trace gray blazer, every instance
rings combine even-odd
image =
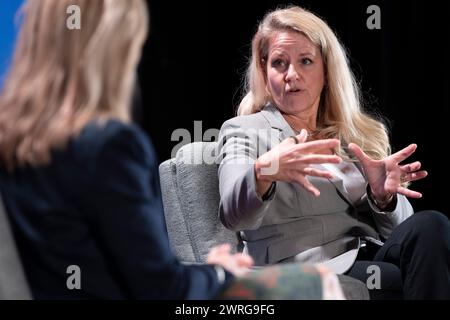
[[[308,178],[322,193],[317,199],[301,186],[295,183],[276,182],[275,191],[269,199],[264,200],[256,193],[256,181],[254,171],[254,160],[290,136],[295,135],[276,107],[268,105],[260,112],[250,115],[236,117],[225,122],[220,131],[218,159],[219,164],[220,200],[219,216],[223,224],[231,230],[239,231],[246,246],[246,251],[254,258],[256,265],[263,265],[294,260],[306,263],[325,263],[337,273],[342,273],[348,270],[354,262],[363,238],[381,244],[380,237],[387,238],[393,229],[414,212],[406,197],[397,194],[396,207],[393,212],[380,212],[365,194],[355,206],[344,194],[342,180],[338,178],[331,180],[313,177]],[[318,168],[325,169],[320,165],[313,165]]]

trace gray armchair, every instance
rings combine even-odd
[[[220,201],[217,171],[219,167],[214,163],[216,142],[196,142],[184,146],[177,152],[176,157],[163,162],[159,167],[164,209],[167,229],[172,250],[181,261],[191,263],[204,263],[208,252],[211,247],[224,243],[231,243],[234,252],[241,251],[243,245],[236,233],[225,228],[219,220],[218,215],[219,199]],[[352,300],[362,300],[369,299],[369,294],[365,284],[357,280],[343,275],[338,276],[346,298]]]

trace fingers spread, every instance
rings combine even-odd
[[[350,143],[348,146],[348,148],[358,159],[361,163],[364,163],[369,161],[372,159],[367,155],[366,155],[362,149],[357,145],[354,143]]]
[[[319,197],[320,195],[320,191],[312,185],[308,179],[302,175],[300,175],[297,180],[298,183],[302,185],[305,189],[312,193],[314,196]]]
[[[303,153],[313,153],[316,151],[327,148],[332,149],[336,148],[340,145],[340,141],[336,139],[323,139],[325,140],[320,140],[312,141],[301,144],[298,145],[298,150]]]
[[[416,150],[417,149],[417,145],[416,144],[412,144],[407,147],[403,149],[392,155],[392,157],[397,161],[395,162],[399,163],[403,161],[413,154]]]
[[[308,136],[307,130],[303,129],[302,129],[300,133],[296,136],[299,141],[299,143],[303,143],[307,140],[307,136]]]
[[[334,179],[334,178],[333,174],[327,171],[319,170],[312,168],[308,167],[303,169],[304,173],[307,175],[313,176],[320,177],[328,179]]]
[[[296,160],[295,162],[299,162],[305,164],[312,164],[331,163],[338,164],[343,160],[338,156],[332,155],[334,156],[326,155],[315,154],[313,155],[307,155],[297,159]]]
[[[411,190],[408,189],[403,187],[398,187],[397,189],[397,193],[404,195],[411,198],[421,198],[422,196],[422,194],[418,192]]]
[[[402,180],[406,182],[408,181],[410,182],[419,180],[425,178],[428,174],[428,172],[426,171],[417,171],[419,172],[408,173]]]
[[[420,169],[421,167],[421,163],[418,161],[417,161],[413,163],[400,166],[400,169],[404,172],[408,173],[416,171]]]

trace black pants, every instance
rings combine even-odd
[[[434,211],[423,211],[414,214],[394,229],[390,236],[381,248],[369,244],[366,248],[361,249],[356,262],[347,274],[366,283],[372,282],[370,278],[374,273],[369,267],[374,265],[380,268],[380,288],[368,289],[372,299],[450,299],[450,220],[441,213]]]

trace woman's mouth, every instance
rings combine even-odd
[[[299,89],[291,89],[286,92],[288,94],[295,94],[303,92],[305,90]]]

